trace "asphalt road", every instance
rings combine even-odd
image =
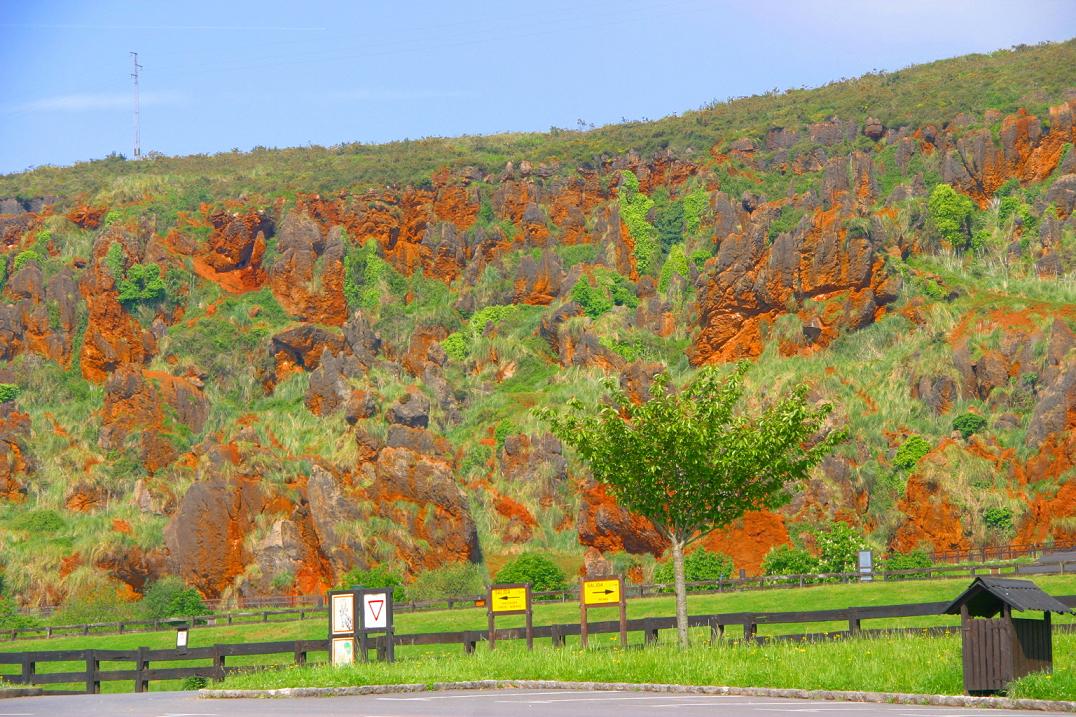
[[[232,717],[289,715],[303,717],[540,717],[651,717],[655,715],[743,717],[777,717],[787,715],[918,717],[939,717],[1044,715],[1056,713],[988,710],[736,697],[711,697],[691,695],[666,695],[636,692],[500,690],[326,698],[201,700],[189,692],[14,698],[0,701],[0,717],[119,717]]]

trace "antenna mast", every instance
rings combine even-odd
[[[141,155],[140,150],[140,107],[139,84],[139,71],[142,67],[138,62],[138,53],[132,51],[133,67],[133,73],[131,73],[134,83],[134,134],[133,155],[134,159],[140,159]]]

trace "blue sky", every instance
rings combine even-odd
[[[138,50],[142,67],[142,148],[172,154],[210,153],[260,145],[277,147],[571,127],[580,119],[598,125],[628,119],[655,118],[701,106],[711,100],[801,86],[952,56],[1076,36],[1076,3],[1072,0],[839,2],[828,0],[725,2],[697,0],[545,0],[541,2],[330,2],[195,0],[160,2],[0,0],[0,173],[102,157],[113,151],[132,154],[130,50]]]

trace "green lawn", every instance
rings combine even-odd
[[[833,609],[848,607],[939,601],[953,598],[970,582],[966,579],[948,580],[823,585],[808,588],[689,596],[689,613],[693,614],[754,611],[787,611]],[[322,617],[300,621],[213,627],[197,627],[190,632],[190,647],[229,643],[325,638],[327,618]],[[173,632],[67,637],[48,640],[24,640],[0,644],[0,651],[7,652],[92,648],[125,649],[138,647],[165,648],[175,645]],[[485,609],[468,608],[452,610],[396,614],[397,634],[486,629]],[[402,646],[396,652],[401,663],[447,657],[450,661],[464,653],[460,645]],[[580,613],[576,603],[537,604],[533,624],[577,623]],[[863,621],[863,628],[914,627],[958,624],[958,618],[950,615]],[[674,611],[672,595],[629,601],[628,617],[671,616]],[[760,636],[847,629],[847,622],[758,626]],[[1034,581],[1054,595],[1076,595],[1076,576],[1042,576]],[[230,665],[289,664],[291,655],[275,657],[231,658]],[[39,671],[60,672],[80,669],[80,663],[39,663]],[[591,610],[591,621],[615,620],[615,610]],[[103,683],[105,691],[128,691],[132,686],[126,682]],[[499,618],[498,627],[522,626],[522,617]],[[152,689],[177,689],[178,682],[152,682]],[[105,663],[101,669],[130,669],[132,663]],[[633,646],[643,643],[640,633],[629,634],[629,641]],[[703,628],[695,631],[694,640],[702,642],[708,636]],[[325,653],[312,653],[311,661],[325,661]],[[738,627],[727,630],[728,638],[740,637]],[[16,666],[1,666],[3,672],[14,673]],[[515,648],[510,642],[504,642],[505,653]],[[592,644],[608,639],[605,635],[595,637]],[[671,630],[662,635],[663,641],[673,637]],[[578,644],[577,639],[569,638],[569,648]],[[1073,618],[1057,617],[1059,623]],[[179,662],[160,666],[181,666]]]
[[[647,649],[554,649],[542,646],[529,653],[518,644],[491,652],[482,649],[470,656],[427,655],[390,664],[374,663],[339,669],[323,665],[281,670],[262,670],[232,675],[222,685],[234,689],[268,689],[290,687],[423,683],[485,679],[534,679],[652,683],[955,694],[963,692],[959,637],[902,636],[879,639],[847,640],[799,644],[695,646],[684,652],[669,644]],[[1010,690],[1013,695],[1046,699],[1076,699],[1076,634],[1055,635],[1055,674],[1024,678]]]

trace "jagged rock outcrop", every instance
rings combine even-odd
[[[277,246],[280,256],[268,270],[269,282],[274,295],[287,312],[300,320],[329,325],[342,325],[348,316],[343,290],[344,268],[344,247],[339,230],[330,230],[325,236],[315,221],[297,212],[287,214],[279,227],[277,235]]]

